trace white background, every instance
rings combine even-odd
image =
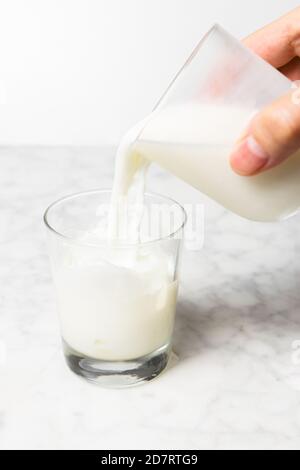
[[[172,78],[203,34],[214,22],[218,22],[239,38],[300,4],[293,0],[254,0],[250,1],[232,0],[0,0],[0,145],[15,144],[69,144],[84,145],[115,144],[127,128],[150,111]]]

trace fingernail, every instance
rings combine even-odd
[[[250,135],[246,138],[237,144],[232,153],[230,159],[232,168],[238,173],[245,176],[254,174],[261,169],[268,163],[269,157],[265,150],[261,146],[254,137]]]

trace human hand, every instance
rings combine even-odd
[[[300,148],[300,104],[296,104],[292,97],[294,90],[276,100],[256,114],[234,148],[230,160],[233,170],[241,175],[250,176],[269,169],[279,164]],[[244,40],[244,44],[292,80],[300,80],[300,8],[297,8],[274,22],[252,34]]]

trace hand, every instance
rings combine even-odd
[[[296,90],[292,90],[275,101],[261,111],[253,118],[244,134],[237,143],[231,155],[231,166],[238,174],[248,176],[256,174],[269,169],[279,164],[300,148],[300,105],[295,103],[291,96]],[[243,42],[248,47],[278,69],[291,80],[300,80],[300,8],[297,8],[281,18],[249,36]]]

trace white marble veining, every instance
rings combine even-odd
[[[80,190],[112,186],[113,149],[57,148],[34,148],[3,148],[0,154],[0,448],[45,449],[134,449],[138,448],[155,449],[223,449],[300,448],[300,259],[300,216],[279,224],[260,224],[243,220],[225,211],[210,201],[205,200],[205,244],[200,252],[185,251],[182,262],[180,299],[178,307],[174,346],[180,360],[158,379],[144,386],[123,390],[105,390],[84,382],[70,372],[64,363],[61,350],[53,287],[51,282],[42,221],[43,211],[49,203],[61,196]],[[153,167],[148,185],[151,189],[174,197],[182,203],[201,201],[203,197],[193,189],[171,176]]]

